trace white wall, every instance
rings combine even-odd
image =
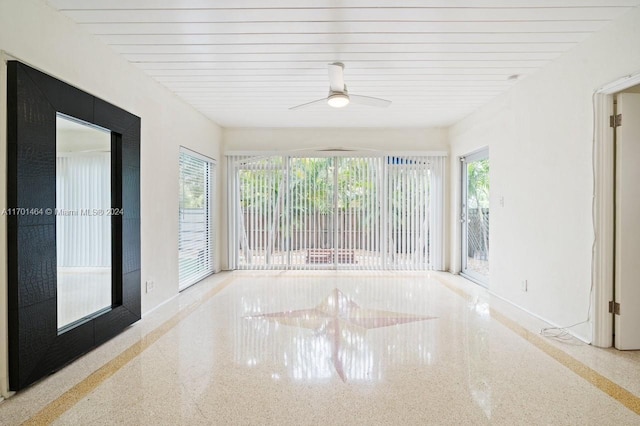
[[[491,179],[491,277],[490,290],[550,322],[563,326],[586,320],[590,294],[591,247],[593,239],[591,211],[592,191],[592,94],[598,88],[625,75],[640,71],[640,9],[635,9],[533,75],[515,85],[510,91],[450,128],[451,158],[451,180],[454,190],[451,195],[451,221],[459,216],[459,156],[485,146],[490,147]],[[460,237],[457,225],[452,231],[451,259],[453,272],[459,270]],[[590,324],[574,328],[577,335],[587,340],[591,339]],[[519,282],[528,279],[529,292],[522,292]],[[499,205],[499,197],[504,197],[504,208]]]
[[[370,129],[358,128],[315,129],[295,128],[288,129],[276,128],[270,129],[226,128],[223,132],[224,151],[283,151],[303,149],[328,148],[337,148],[388,151],[448,151],[447,133],[445,128]]]
[[[0,5],[0,49],[30,65],[141,117],[142,121],[141,138],[142,280],[154,279],[155,291],[142,295],[143,314],[176,294],[178,290],[177,240],[178,236],[178,164],[179,146],[183,145],[215,159],[220,160],[221,129],[119,56],[96,38],[86,33],[77,25],[39,0],[1,0]],[[5,393],[7,388],[7,319],[6,240],[6,217],[0,217],[0,318],[0,392]],[[0,176],[0,208],[6,208],[6,65],[3,61],[0,67],[0,162],[2,169]]]
[[[282,151],[328,149],[343,149],[369,151],[429,151],[448,152],[447,130],[443,128],[370,129],[360,128],[287,128],[224,128],[223,133],[223,153],[242,151],[252,152],[259,151]],[[227,219],[227,194],[225,186],[221,202],[224,209],[222,214],[225,225]],[[228,237],[225,226],[225,230],[220,236],[221,243],[227,248]],[[222,260],[223,269],[228,267],[227,256],[225,249]],[[448,267],[448,257],[445,252],[445,267]],[[223,161],[224,173],[226,177],[226,162]],[[445,190],[445,204],[447,197]]]

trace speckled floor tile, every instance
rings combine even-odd
[[[218,292],[210,290],[223,281],[200,284],[131,328],[138,329],[139,351],[128,349],[137,339],[121,335],[108,346],[99,348],[100,358],[121,356],[126,362],[110,362],[114,369],[83,391],[81,378],[77,400],[50,420],[59,425],[95,424],[346,425],[451,424],[459,425],[506,424],[640,424],[640,416],[597,386],[613,385],[618,390],[629,389],[627,397],[640,401],[632,390],[640,387],[633,377],[620,387],[605,366],[615,353],[587,346],[579,350],[596,354],[573,357],[557,342],[548,343],[497,310],[487,293],[461,283],[444,282],[445,275],[413,273],[339,272],[308,272],[234,272]],[[34,415],[48,403],[47,399],[19,417],[3,417],[5,413],[16,413],[36,387],[43,394],[52,384],[45,381],[0,405],[0,417],[15,425]],[[92,364],[72,365],[52,377],[71,369],[80,377]],[[585,379],[585,371],[602,379],[596,382]],[[630,366],[636,361],[632,356],[625,356]]]

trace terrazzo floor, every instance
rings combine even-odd
[[[570,425],[640,425],[640,358],[635,354],[599,349],[574,341],[543,338],[536,333],[537,320],[511,315],[483,289],[458,277],[442,273],[337,271],[299,272],[238,272],[215,275],[182,293],[115,338],[56,373],[0,404],[1,425],[34,424],[81,425],[123,424],[130,425],[418,425],[547,424]]]

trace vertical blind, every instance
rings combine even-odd
[[[314,157],[228,155],[229,209],[229,266],[235,269],[443,269],[443,220],[444,210],[443,189],[445,156],[320,156]]]
[[[56,158],[56,199],[57,267],[111,267],[111,216],[107,214],[98,214],[95,210],[108,211],[111,207],[111,158],[109,152],[96,152],[92,153],[80,153],[58,154]]]
[[[181,290],[193,284],[214,272],[214,238],[212,201],[214,197],[215,164],[213,160],[181,147],[179,165],[179,240],[178,244],[179,260],[179,286]]]

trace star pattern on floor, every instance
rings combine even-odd
[[[363,335],[367,330],[404,324],[414,322],[434,319],[438,317],[426,316],[363,308],[347,296],[340,289],[335,288],[326,298],[313,308],[254,315],[244,318],[259,318],[285,325],[314,330],[316,334],[325,337],[331,345],[331,360],[336,371],[343,382],[347,381],[344,365],[345,350],[345,331],[358,332]]]

